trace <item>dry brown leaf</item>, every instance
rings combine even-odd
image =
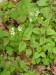
[[[54,69],[53,74],[56,75],[56,67],[54,67]]]
[[[8,1],[6,0],[0,0],[0,4],[1,3],[5,1]]]
[[[54,0],[53,4],[56,4],[56,0]]]

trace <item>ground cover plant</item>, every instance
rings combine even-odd
[[[37,69],[34,69],[35,66],[42,65],[46,66],[50,65],[51,62],[55,59],[56,59],[56,2],[55,4],[54,0],[7,0],[9,1],[4,1],[1,3],[0,4],[0,75],[51,75],[48,71],[48,73],[45,71],[41,71],[42,74],[39,74]],[[56,74],[56,72],[52,74],[56,75],[54,74]]]

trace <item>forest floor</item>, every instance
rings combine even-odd
[[[31,63],[27,60],[28,59],[24,57],[23,60],[25,64],[30,68],[28,69],[32,69],[35,70],[38,75],[44,75],[40,73],[42,73],[42,71],[49,74],[50,75],[56,75],[56,59],[52,61],[50,65],[46,66],[42,65],[43,64],[38,65],[34,65],[34,66],[30,64]],[[7,28],[6,30],[5,25],[2,24],[2,21],[0,17],[0,28],[2,28],[2,29],[7,31]],[[13,2],[17,2],[17,0],[13,0]],[[54,4],[56,4],[56,0],[54,0]],[[0,3],[4,1],[4,0],[1,0],[0,1]],[[3,53],[5,57],[5,55],[7,54]],[[7,0],[5,0],[5,1],[9,1]]]

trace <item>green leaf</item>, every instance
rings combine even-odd
[[[41,55],[37,52],[35,52],[33,57],[34,59],[38,59],[40,56]]]
[[[40,34],[40,29],[38,28],[34,28],[33,31],[33,33],[38,34]]]
[[[31,41],[30,46],[34,48],[37,48],[37,46],[39,43],[35,41]]]
[[[46,43],[49,43],[53,41],[53,39],[51,38],[47,38],[46,41]]]
[[[47,22],[47,20],[43,21],[40,16],[36,19],[38,20],[38,24],[39,22],[41,26],[46,26]],[[40,29],[41,29],[41,28],[40,27]],[[41,30],[40,31],[41,33]],[[44,31],[44,30],[43,29],[43,31]]]
[[[0,17],[2,17],[3,13],[4,12],[0,11]]]
[[[4,39],[3,42],[4,40],[3,46],[4,44],[4,48],[9,42],[9,39],[8,38],[4,38]]]
[[[44,34],[46,30],[44,29],[46,28],[41,27],[40,30],[41,34]]]
[[[4,71],[0,74],[3,75],[10,75],[10,71]]]
[[[25,21],[26,17],[26,11],[22,3],[23,2],[18,2],[16,5],[19,17],[21,22]],[[18,8],[19,8],[19,9],[18,10]]]
[[[23,40],[30,40],[30,37],[32,33],[33,29],[33,27],[29,26],[31,27],[26,28],[26,29],[23,36]]]
[[[40,45],[42,45],[42,44],[46,43],[46,38],[45,37],[41,37],[40,40]]]
[[[7,32],[2,30],[1,28],[0,30],[0,38],[4,38],[2,37],[7,36]]]
[[[24,51],[25,51],[26,47],[26,43],[24,42],[20,42],[19,45],[19,52]]]
[[[32,64],[36,64],[36,62],[34,58],[32,58],[31,61]]]
[[[38,50],[36,51],[40,53],[42,51],[42,47],[38,46],[37,46],[36,50]]]
[[[55,12],[56,12],[56,6],[54,7],[52,7]]]
[[[5,9],[7,6],[8,2],[6,1],[7,2],[3,2],[0,4],[0,8],[1,8]]]
[[[37,58],[39,59],[36,59],[36,63],[39,64],[41,62],[41,58]]]
[[[27,13],[28,14],[30,12],[33,5],[33,3],[31,3],[31,0],[21,0],[22,5],[24,8],[24,9]]]
[[[56,43],[56,34],[52,36],[52,38]]]
[[[32,35],[30,39],[30,46],[34,48],[38,48],[36,47],[40,44],[36,41],[37,37],[39,41],[39,37],[34,35]]]
[[[8,71],[4,74],[9,75],[10,75],[10,71]]]
[[[32,54],[32,50],[30,49],[26,49],[26,56],[28,57]]]
[[[41,0],[37,1],[37,4],[40,6],[47,6],[48,5],[47,1],[49,0]]]
[[[13,3],[11,1],[7,3],[9,4],[7,6],[10,10],[13,6]]]
[[[15,61],[11,62],[10,68],[10,72],[14,72],[17,68],[17,64],[18,66],[17,61],[13,60]]]
[[[52,50],[55,46],[55,42],[49,42],[51,43],[47,43],[47,44],[42,47],[44,47],[44,51],[48,50],[49,53],[52,53]]]
[[[49,65],[50,61],[50,59],[48,58],[42,58],[42,61],[44,65]]]
[[[56,53],[56,47],[54,47],[53,52],[55,55]]]
[[[12,55],[13,51],[14,50],[10,47],[6,47],[7,52],[6,50],[6,52],[8,55]]]
[[[19,17],[19,14],[17,12],[19,12],[15,9],[14,8],[11,10],[11,18],[15,20]],[[17,13],[17,14],[16,13]]]
[[[29,10],[29,6],[32,6],[30,4],[31,0],[22,0],[21,2],[25,9],[27,10]],[[26,9],[26,8],[27,8],[28,9]]]
[[[33,71],[28,71],[28,72],[23,75],[35,75],[37,74]]]
[[[26,71],[28,70],[26,64],[25,66],[24,62],[20,61],[20,65],[23,70]]]
[[[56,32],[53,30],[55,29],[53,29],[49,27],[48,27],[47,31],[47,35],[52,35],[56,34]]]
[[[52,53],[49,54],[50,59],[55,59],[56,55],[56,54]]]
[[[56,16],[52,18],[52,21],[56,22]]]
[[[50,13],[50,8],[48,7],[43,7],[45,8],[41,8],[40,11],[42,14],[43,12],[43,16],[47,18],[48,18],[48,17]],[[45,12],[44,13],[44,11],[45,11]]]
[[[45,52],[41,52],[40,55],[42,57],[46,57]]]

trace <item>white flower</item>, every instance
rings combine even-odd
[[[38,11],[36,11],[35,16],[38,16],[40,12]]]
[[[15,32],[11,31],[11,35],[15,35]]]
[[[45,18],[41,17],[42,20]]]
[[[13,35],[15,35],[14,27],[13,26],[10,30],[10,34]]]
[[[32,22],[32,18],[29,18],[29,21]]]
[[[11,30],[14,31],[14,27],[12,27]]]
[[[22,29],[19,25],[18,27],[18,31],[22,31]]]

